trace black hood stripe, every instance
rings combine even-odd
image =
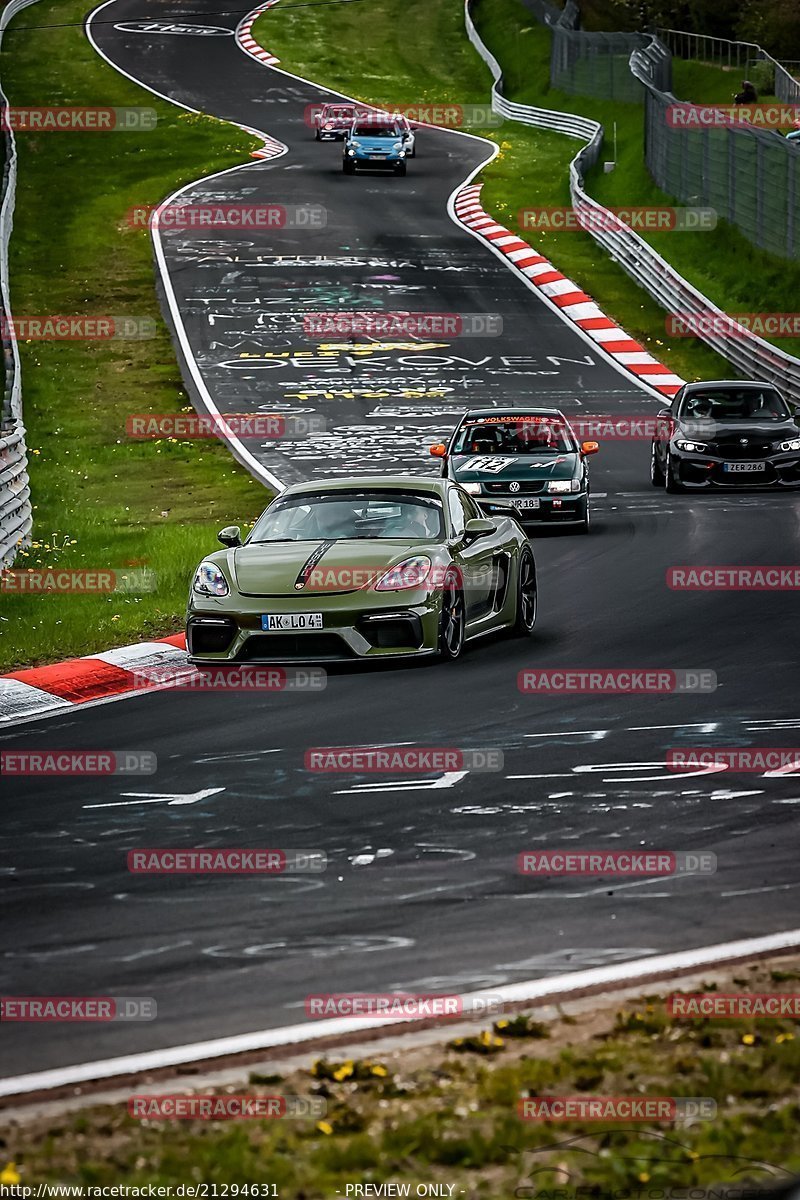
[[[294,586],[295,590],[302,590],[305,586],[312,572],[330,548],[335,545],[336,539],[330,539],[322,542],[315,549],[306,561],[296,578]]]

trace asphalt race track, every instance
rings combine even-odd
[[[592,465],[596,520],[591,536],[544,535],[534,540],[540,583],[540,620],[529,644],[498,638],[474,644],[456,665],[335,669],[321,693],[160,693],[74,711],[1,732],[1,748],[153,750],[158,774],[136,778],[6,781],[2,830],[2,990],[14,994],[153,996],[159,1005],[157,1022],[106,1025],[18,1025],[1,1030],[3,1073],[14,1074],[302,1021],[307,992],[471,990],[793,927],[798,907],[797,819],[800,791],[792,775],[675,774],[662,765],[670,747],[797,745],[800,720],[796,678],[797,606],[792,592],[673,592],[664,577],[672,564],[795,564],[800,546],[799,501],[790,495],[668,496],[649,487],[645,442],[607,442]],[[165,235],[167,262],[205,385],[223,413],[304,409],[329,421],[326,447],[260,445],[253,453],[284,481],[331,472],[430,469],[420,450],[467,403],[552,400],[573,411],[648,414],[659,404],[603,360],[446,213],[447,196],[488,154],[479,141],[426,130],[406,179],[341,175],[338,145],[317,145],[302,112],[323,93],[249,60],[230,39],[121,33],[110,23],[93,27],[98,46],[121,68],[177,101],[268,132],[288,145],[289,154],[202,185],[218,195],[326,207],[326,228],[201,247],[195,235]],[[226,361],[311,348],[297,330],[298,312],[365,303],[387,308],[503,314],[503,336],[437,348],[446,361],[420,369],[418,350],[380,352],[381,363],[292,364],[234,372]],[[126,871],[126,852],[136,846],[282,847],[326,850],[326,873],[293,877],[136,877]],[[719,861],[716,874],[631,881],[522,877],[515,867],[520,850],[571,847],[712,851]],[[503,750],[503,770],[396,777],[320,774],[303,768],[307,748],[387,743]],[[547,697],[519,692],[520,669],[570,666],[711,670],[719,679],[712,694]],[[101,10],[102,21],[182,17],[177,5],[124,0]],[[309,393],[360,388],[390,395],[323,398]],[[233,319],[210,324],[210,311]]]

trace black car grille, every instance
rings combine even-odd
[[[512,497],[516,495],[527,494],[540,494],[545,491],[546,481],[542,480],[532,480],[528,481],[520,481],[514,491],[510,491],[510,481],[496,482],[486,482],[482,485],[488,495],[507,495]]]
[[[748,440],[748,445],[742,445],[737,441],[721,443],[707,443],[709,453],[729,461],[752,460],[758,460],[769,457],[776,452],[772,442],[759,439],[760,440]]]
[[[267,662],[294,658],[310,660],[352,657],[353,652],[344,640],[335,634],[327,633],[277,634],[254,635],[247,639],[237,660]]]
[[[358,630],[373,648],[394,648],[419,649],[423,641],[422,625],[418,615],[412,613],[390,616],[381,614],[379,619],[371,619],[369,614],[362,615],[357,624]]]
[[[234,638],[236,631],[235,623],[227,618],[215,618],[213,623],[189,622],[187,633],[188,650],[190,655],[200,655],[214,653],[221,653],[227,650]]]

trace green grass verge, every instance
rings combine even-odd
[[[348,1184],[404,1183],[415,1196],[417,1183],[450,1185],[451,1195],[471,1197],[570,1197],[638,1189],[778,1182],[800,1168],[796,1131],[800,1110],[800,1027],[793,1020],[679,1020],[666,1015],[663,997],[643,996],[622,1006],[600,999],[594,1008],[544,1024],[522,1016],[504,1020],[475,1036],[365,1060],[339,1056],[291,1074],[251,1075],[249,1081],[225,1090],[238,1095],[296,1095],[323,1098],[328,1109],[323,1119],[216,1121],[132,1120],[122,1104],[6,1126],[0,1168],[8,1182],[107,1185],[271,1184],[284,1200],[315,1200],[344,1195]],[[717,1102],[716,1117],[685,1124],[572,1121],[557,1124],[520,1120],[517,1106],[521,1096],[705,1096]],[[734,969],[733,976],[691,990],[788,992],[797,987],[798,962],[791,971],[771,969],[769,964]]]
[[[490,93],[491,75],[465,37],[461,0],[432,4],[427,0],[408,0],[403,21],[398,23],[395,0],[371,0],[369,21],[365,21],[358,4],[281,10],[280,4],[262,15],[253,26],[255,39],[278,55],[284,68],[379,106],[430,101],[486,105]],[[568,168],[578,143],[559,135],[506,122],[498,129],[465,128],[490,137],[501,145],[501,156],[483,171],[483,203],[492,214],[550,257],[635,337],[674,370],[688,379],[728,373],[724,361],[695,339],[677,339],[669,345],[664,335],[665,314],[583,231],[551,236],[517,228],[516,215],[520,208],[569,204]],[[511,76],[548,79],[549,47],[547,36],[520,5],[495,0],[478,9],[479,25]],[[420,158],[409,166],[413,173],[425,172],[425,129],[420,134]],[[413,27],[413,40],[406,34]]]
[[[549,31],[532,21],[530,13],[516,0],[480,0],[476,11],[478,29],[503,66],[506,96],[516,101],[593,117],[606,127],[604,159],[613,159],[613,127],[617,127],[616,169],[605,175],[601,163],[586,178],[590,194],[606,206],[672,205],[680,202],[658,189],[645,168],[643,153],[643,108],[638,105],[571,96],[549,87]],[[646,240],[686,278],[726,312],[794,312],[800,283],[800,264],[788,262],[758,250],[735,228],[721,220],[714,231],[699,233],[646,233]],[[580,260],[589,253],[585,246],[569,246],[579,234],[551,234],[541,245],[549,245],[560,268],[581,284],[605,307],[603,291]],[[725,71],[724,93],[715,68],[679,63],[674,91],[683,98],[695,100],[699,80],[709,76],[710,99],[730,100],[731,82]],[[512,214],[520,207],[518,200],[530,195],[527,178],[521,176],[508,208]],[[800,339],[769,339],[791,354],[800,354]],[[554,202],[566,201],[567,191],[563,186]],[[617,307],[608,309],[629,328]],[[659,307],[659,329],[664,330],[664,313]]]
[[[128,227],[125,214],[132,206],[158,202],[183,183],[243,161],[258,142],[225,123],[183,112],[130,83],[99,59],[78,27],[15,32],[13,23],[3,45],[4,85],[13,105],[141,105],[157,109],[158,127],[150,132],[18,133],[19,173],[10,266],[12,305],[17,316],[42,314],[125,315],[155,319],[157,336],[141,341],[33,342],[21,345],[24,416],[28,431],[35,524],[33,546],[17,558],[16,568],[55,566],[79,569],[146,567],[155,575],[156,591],[88,596],[2,595],[0,627],[0,671],[98,650],[180,630],[191,573],[223,523],[251,520],[269,497],[218,443],[132,442],[125,437],[126,417],[135,412],[174,413],[190,409],[154,292],[155,276],[149,232]],[[39,3],[24,13],[24,26],[83,21],[87,7],[81,0]]]

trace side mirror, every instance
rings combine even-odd
[[[219,531],[218,536],[218,540],[224,545],[228,547],[242,546],[240,526],[228,526]]]
[[[584,456],[595,454],[599,451],[599,444],[595,441],[584,441],[581,445],[581,455]]]
[[[447,449],[444,443],[440,443],[430,446],[430,452],[431,456],[441,458],[445,458],[447,454]]]
[[[496,522],[488,518],[475,518],[466,522],[465,531],[465,537],[472,539],[483,537],[494,533],[497,528]]]

